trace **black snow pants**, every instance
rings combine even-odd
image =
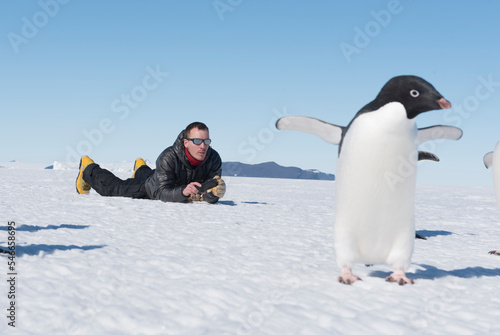
[[[142,199],[149,199],[145,189],[145,182],[155,171],[146,165],[141,166],[135,173],[135,177],[124,180],[120,179],[111,172],[105,169],[103,169],[97,164],[93,163],[86,167],[83,173],[83,180],[91,185],[92,189],[102,196],[118,196]]]

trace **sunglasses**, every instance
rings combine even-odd
[[[201,145],[203,142],[206,145],[210,145],[211,143],[211,139],[206,139],[192,138],[187,138],[185,139],[191,141],[196,145]]]

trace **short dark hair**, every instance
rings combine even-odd
[[[193,122],[187,126],[184,131],[184,138],[188,138],[187,137],[189,133],[192,129],[196,128],[200,130],[205,130],[209,131],[208,127],[203,123],[201,122]]]

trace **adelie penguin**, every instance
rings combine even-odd
[[[486,168],[492,168],[493,180],[497,205],[497,206],[500,211],[500,141],[498,141],[493,152],[490,152],[485,155],[483,159]],[[489,252],[489,254],[500,255],[500,250],[494,250]]]
[[[336,208],[334,228],[334,234],[337,263],[341,269],[339,283],[350,284],[361,279],[352,273],[351,267],[356,263],[369,264],[386,264],[394,267],[394,271],[386,280],[390,282],[396,282],[402,285],[414,282],[405,275],[412,256],[415,236],[414,209],[417,163],[418,159],[439,160],[432,153],[418,152],[418,145],[426,141],[438,139],[447,139],[458,140],[463,134],[459,128],[440,125],[417,130],[415,116],[428,111],[450,108],[451,104],[429,83],[420,77],[412,76],[399,76],[391,79],[385,84],[376,98],[361,109],[346,127],[331,124],[311,117],[295,116],[287,116],[278,120],[275,126],[279,129],[290,129],[315,134],[327,142],[339,145],[336,173]]]

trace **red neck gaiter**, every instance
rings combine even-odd
[[[191,155],[187,149],[188,148],[184,147],[185,154],[189,161],[192,166],[197,166],[204,162],[206,159],[206,155],[204,159],[205,160],[200,161],[191,156]]]

